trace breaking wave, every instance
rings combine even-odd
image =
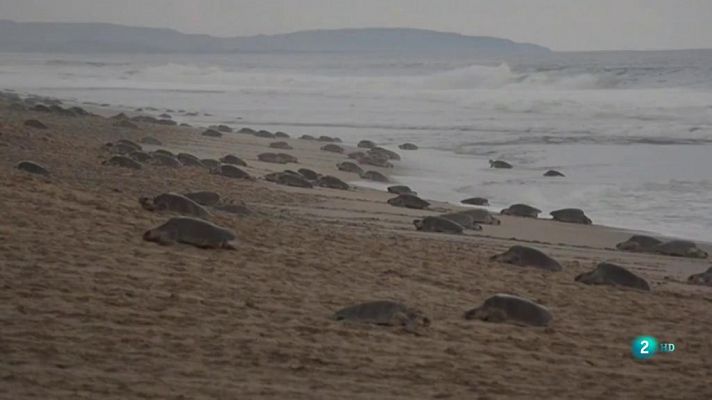
[[[609,76],[599,76],[588,73],[575,74],[571,75],[561,71],[544,71],[528,73],[522,72],[514,72],[507,63],[494,67],[477,65],[436,73],[423,79],[423,83],[426,88],[452,90],[475,89],[555,89],[572,90],[593,89],[614,88],[619,80]]]
[[[338,76],[317,75],[296,72],[292,74],[255,72],[247,70],[232,70],[217,66],[201,66],[169,63],[164,65],[147,67],[141,70],[124,71],[124,75],[132,80],[147,82],[173,82],[177,84],[210,85],[220,85],[243,89],[250,88],[291,90],[298,89],[329,90],[424,90],[445,91],[449,90],[504,89],[524,90],[531,89],[577,90],[615,88],[620,79],[606,75],[599,76],[588,73],[569,75],[560,71],[549,71],[526,73],[513,71],[508,64],[504,63],[497,66],[474,65],[421,75],[409,76],[393,75],[384,77]]]

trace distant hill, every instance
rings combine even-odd
[[[186,34],[170,29],[137,27],[98,23],[62,23],[18,22],[0,19],[0,52],[109,53],[222,53],[245,52],[373,52],[482,54],[487,55],[546,53],[551,51],[541,46],[492,37],[471,36],[417,29],[397,28],[371,28],[304,31],[286,34],[223,38],[206,35]]]

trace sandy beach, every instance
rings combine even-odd
[[[119,111],[102,109],[99,115],[73,117],[11,108],[8,100],[0,102],[0,398],[15,399],[548,399],[616,398],[635,399],[703,399],[712,397],[712,312],[712,288],[686,284],[687,276],[709,269],[710,260],[621,252],[614,247],[632,233],[610,227],[501,216],[502,224],[456,235],[418,232],[412,219],[463,208],[435,201],[429,211],[394,207],[386,203],[394,194],[356,186],[348,191],[320,188],[307,189],[213,175],[204,168],[170,168],[145,165],[139,170],[101,165],[111,155],[101,146],[120,139],[138,140],[149,135],[163,142],[163,146],[144,146],[145,150],[165,149],[213,159],[232,153],[249,163],[245,170],[258,179],[271,172],[305,167],[355,183],[359,176],[336,170],[345,155],[320,151],[321,142],[285,138],[300,164],[277,165],[256,160],[274,140],[230,132],[217,139],[200,135],[206,129],[139,123],[137,129],[116,127],[108,116]],[[146,211],[138,203],[139,197],[209,189],[234,202],[244,202],[253,212],[249,217],[214,211],[210,221],[234,231],[238,239],[235,251],[199,249],[185,244],[162,246],[142,240],[143,232],[165,222],[172,214]],[[462,315],[496,293],[517,294],[537,301],[552,311],[554,320],[547,329],[465,320]],[[414,335],[399,328],[339,322],[329,317],[343,307],[370,300],[395,300],[421,310],[432,323]],[[649,293],[609,286],[586,286],[573,279],[603,261],[618,263],[645,278],[653,288]],[[490,257],[516,244],[533,246],[562,262],[562,272],[544,272],[490,261]],[[676,344],[677,351],[636,362],[629,353],[632,339],[646,334]],[[51,171],[47,178],[14,168],[22,160],[33,160]],[[48,129],[25,127],[27,119],[39,119]]]

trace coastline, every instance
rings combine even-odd
[[[609,233],[613,234],[612,238],[599,245],[604,245],[612,249],[616,243],[636,234],[640,234],[652,236],[665,240],[679,239],[684,240],[693,240],[708,253],[712,254],[712,241],[698,240],[689,236],[667,234],[651,229],[645,229],[635,226],[623,226],[599,224],[594,221],[594,225],[604,229]],[[229,120],[223,120],[209,114],[202,128],[197,128],[197,133],[210,124],[225,124],[237,130],[243,127],[272,130],[272,129],[292,131],[289,128],[298,128],[300,133],[312,125],[305,124],[248,123],[237,119]],[[382,192],[391,184],[405,184],[396,178],[389,184],[382,184],[377,182],[365,181],[354,175],[340,172],[325,164],[326,159],[309,159],[307,163],[323,169],[356,187]],[[85,107],[98,115],[109,117],[121,112],[131,116],[143,114],[136,111],[134,107],[125,106],[119,107],[101,107],[95,103],[90,104],[79,102],[69,104]],[[207,156],[221,155],[219,150],[207,148],[200,142],[178,142],[176,148],[188,151],[196,150]],[[396,162],[394,168],[388,169],[372,167],[372,169],[382,173],[391,178],[399,176],[411,176],[412,171],[401,162]],[[455,210],[464,210],[470,207],[456,202],[424,197],[429,201],[433,201],[448,209]],[[251,146],[253,151],[262,150],[271,141],[277,140],[254,138],[248,136],[245,143]],[[294,137],[286,141],[297,146],[293,152],[298,156],[308,150],[314,151],[313,147],[303,147],[304,142]],[[531,234],[504,236],[508,233],[502,233],[495,237],[514,237],[519,240],[532,241],[538,240]],[[404,155],[418,156],[419,151],[400,151],[394,143],[383,147]],[[495,214],[499,214],[499,210],[510,204],[504,203],[496,207],[492,206],[476,207],[486,209]],[[356,143],[339,143],[349,152],[363,149],[356,149]],[[267,163],[265,171],[274,172],[284,170]],[[344,161],[344,157],[330,158],[334,163]],[[539,217],[540,221],[550,221],[551,217]],[[581,242],[574,240],[569,244],[581,244]],[[156,109],[155,114],[162,112]],[[329,127],[328,123],[322,127]],[[235,144],[242,144],[238,140]],[[410,186],[417,189],[417,185]],[[567,241],[565,237],[560,239]],[[189,118],[185,120],[192,122]]]
[[[501,225],[457,236],[416,232],[412,219],[464,207],[433,201],[434,212],[393,207],[386,203],[393,194],[360,187],[348,191],[292,188],[267,182],[228,180],[200,169],[147,167],[137,171],[102,166],[104,142],[153,136],[163,142],[163,148],[190,152],[201,158],[233,153],[247,160],[247,171],[256,178],[282,169],[308,167],[352,182],[354,175],[338,171],[334,165],[346,157],[318,150],[325,143],[288,139],[300,164],[287,166],[260,162],[255,158],[274,140],[234,133],[213,139],[199,135],[203,128],[185,128],[138,123],[138,129],[117,128],[104,116],[68,117],[31,111],[8,111],[8,103],[0,101],[0,173],[3,208],[0,243],[5,289],[1,294],[4,361],[0,369],[15,399],[36,394],[116,398],[189,394],[191,398],[230,395],[257,398],[465,398],[477,393],[492,398],[589,397],[615,394],[630,399],[704,397],[711,393],[705,379],[709,368],[712,292],[707,288],[683,284],[686,276],[707,270],[710,261],[615,251],[615,244],[631,236],[629,231],[596,225],[588,226],[503,216]],[[136,200],[142,196],[185,190],[215,190],[228,199],[245,202],[255,213],[245,218],[216,212],[215,222],[235,230],[239,240],[236,252],[201,250],[182,245],[163,247],[141,240],[142,232],[166,220],[166,214],[144,211]],[[434,322],[420,337],[378,327],[356,327],[329,320],[328,316],[343,305],[382,297],[421,307]],[[554,312],[555,324],[545,330],[462,320],[461,313],[498,292],[515,293],[535,298]],[[653,293],[576,284],[572,279],[604,259],[619,263],[640,274],[653,285]],[[555,274],[506,268],[488,258],[512,245],[531,243],[562,262],[565,271]],[[676,342],[681,349],[647,364],[632,361],[629,354],[630,339],[647,333]],[[34,177],[13,168],[16,162],[30,158],[51,170],[50,178]],[[39,119],[50,128],[36,131],[21,124],[28,118]],[[122,110],[103,108],[95,112],[108,116]]]

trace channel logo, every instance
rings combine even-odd
[[[639,336],[634,339],[632,343],[631,350],[632,354],[635,359],[642,360],[650,359],[658,353],[673,353],[676,349],[676,344],[668,342],[660,343],[655,337],[649,336]]]

